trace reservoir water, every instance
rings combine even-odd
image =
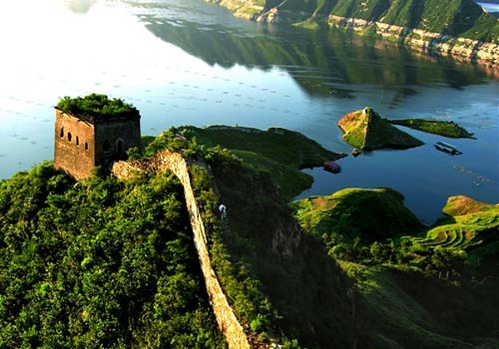
[[[0,2],[0,178],[6,178],[39,162],[53,159],[54,106],[62,96],[81,96],[94,92],[120,98],[135,105],[141,111],[142,135],[155,135],[170,127],[190,124],[202,127],[217,124],[238,125],[264,129],[277,126],[299,131],[333,151],[350,153],[351,147],[343,142],[337,122],[345,113],[371,106],[383,117],[397,119],[413,117],[455,121],[476,135],[476,139],[449,140],[442,137],[404,129],[425,142],[425,146],[403,151],[377,151],[340,160],[343,170],[339,175],[333,175],[320,169],[304,170],[315,177],[314,187],[299,196],[326,195],[345,187],[391,187],[403,193],[408,207],[424,222],[431,223],[441,215],[440,210],[449,196],[463,194],[488,203],[499,203],[499,72],[478,66],[420,54],[394,44],[332,31],[309,31],[285,25],[265,25],[235,18],[226,9],[197,0],[147,0],[133,1],[103,0],[26,0]],[[451,156],[435,150],[432,144],[438,141],[446,141],[456,146],[464,154]]]

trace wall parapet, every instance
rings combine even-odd
[[[229,349],[250,349],[251,347],[243,327],[239,322],[216,276],[210,259],[204,223],[202,219],[192,186],[187,163],[183,157],[178,153],[167,151],[162,151],[156,155],[153,159],[147,160],[140,160],[131,162],[121,161],[114,163],[112,170],[113,175],[120,179],[125,180],[130,178],[137,172],[157,173],[169,170],[179,179],[184,189],[184,194],[187,208],[190,218],[190,222],[194,237],[194,242],[200,263],[203,276],[211,305],[213,309],[218,326],[224,337]]]

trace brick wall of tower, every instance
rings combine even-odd
[[[54,137],[55,137],[54,146],[54,164],[55,168],[64,170],[78,180],[88,177],[95,166],[94,128],[93,124],[82,120],[70,114],[67,114],[56,108],[56,117]]]
[[[136,147],[140,148],[141,144],[140,119],[113,118],[103,121],[95,121],[95,163],[105,165],[114,160],[124,159],[124,156],[127,150],[132,147]]]
[[[127,150],[132,147],[141,148],[140,115],[121,117],[114,117],[98,118],[85,116],[81,117],[65,113],[61,110],[56,108],[56,113],[54,151],[54,167],[63,170],[78,180],[89,177],[96,166],[105,166],[110,165],[112,161],[125,158]]]

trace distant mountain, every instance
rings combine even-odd
[[[499,53],[499,20],[472,0],[451,0],[443,2],[438,0],[401,0],[397,1],[379,0],[264,0],[206,0],[209,2],[216,3],[231,9],[237,16],[270,22],[286,21],[309,27],[326,26],[344,27],[369,34],[376,34],[391,39],[397,39],[410,45],[461,56],[492,61],[497,64]],[[493,47],[483,46],[484,42],[493,44]],[[462,38],[467,40],[452,40],[452,38]],[[475,52],[484,50],[484,54]]]

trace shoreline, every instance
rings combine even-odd
[[[420,29],[403,27],[381,22],[331,15],[317,18],[313,13],[300,12],[296,13],[275,8],[265,11],[264,6],[251,6],[250,10],[244,6],[236,5],[229,0],[223,0],[219,2],[208,0],[208,2],[215,3],[230,10],[235,17],[265,23],[276,23],[285,22],[297,25],[301,24],[303,28],[310,30],[319,27],[321,22],[325,22],[329,28],[337,28],[341,30],[352,31],[360,35],[374,35],[386,41],[401,44],[410,49],[427,54],[438,55],[444,57],[449,57],[454,60],[471,64],[476,64],[484,68],[487,73],[499,78],[499,45],[487,42],[426,31]]]
[[[499,77],[497,70],[499,67],[499,45],[491,43],[459,37],[455,37],[426,31],[419,29],[412,29],[380,22],[361,20],[363,19],[348,18],[336,16],[329,16],[328,21],[329,26],[361,33],[374,31],[375,34],[388,41],[395,41],[420,52],[435,54],[461,61],[478,64],[485,67],[489,73]]]

